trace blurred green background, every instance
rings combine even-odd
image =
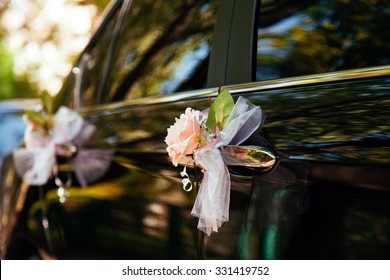
[[[105,7],[109,4],[110,0],[28,0],[1,0],[0,5],[0,100],[15,98],[37,97],[44,89],[54,96],[59,90],[63,80],[69,72],[74,61],[87,43],[93,29]]]

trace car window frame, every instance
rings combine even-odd
[[[127,0],[113,0],[107,6],[100,17],[91,33],[92,34],[86,46],[80,53],[72,67],[72,70],[64,81],[62,87],[55,97],[55,104],[65,105],[76,109],[98,105],[99,103],[92,105],[83,105],[82,86],[84,84],[83,77],[83,73],[85,66],[85,61],[87,56],[96,45],[104,32],[106,27],[115,16],[119,9],[121,9],[123,5]],[[74,71],[75,67],[79,69],[78,71]]]
[[[209,89],[208,92],[215,92],[215,88],[227,85],[246,83],[254,81],[254,73],[255,66],[253,62],[253,58],[256,54],[256,42],[257,31],[255,27],[257,8],[261,1],[259,0],[249,0],[245,1],[235,0],[220,0],[214,31],[207,76],[206,87],[195,90],[174,93],[176,100],[181,97],[187,98],[189,93],[203,91]],[[103,92],[97,103],[93,104],[84,105],[82,101],[83,95],[79,87],[83,84],[83,74],[80,70],[78,73],[71,72],[65,82],[63,87],[56,97],[56,103],[61,104],[65,104],[77,110],[87,108],[105,105]],[[75,67],[82,65],[86,55],[90,52],[99,40],[105,29],[119,9],[124,9],[124,5],[128,5],[126,13],[131,9],[132,0],[113,0],[106,9],[91,38],[87,45],[76,60]],[[116,104],[129,103],[126,100],[111,102]],[[109,45],[115,50],[115,43],[112,40],[116,37],[114,36]],[[118,24],[118,31],[122,27]],[[106,63],[111,62],[107,58]]]
[[[208,82],[207,86],[222,86],[232,84],[239,84],[252,82],[255,78],[255,72],[256,66],[253,60],[256,54],[257,34],[257,17],[258,10],[261,0],[249,0],[245,1],[235,0],[225,0],[223,8],[219,12],[216,28],[216,38],[212,53],[210,60]]]
[[[110,77],[112,64],[116,49],[125,20],[131,6],[132,6],[133,0],[123,0],[123,2],[119,12],[118,20],[114,28],[114,32],[112,40],[111,40],[108,53],[104,67],[103,72],[102,82],[99,87],[97,94],[98,94],[97,101],[98,105],[102,103],[104,99],[108,89],[109,79]]]

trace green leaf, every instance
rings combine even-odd
[[[230,93],[227,89],[224,89],[217,97],[211,106],[209,111],[208,116],[206,123],[206,127],[215,132],[216,125],[220,129],[218,130],[222,130],[234,106],[234,101]]]
[[[42,98],[44,109],[49,115],[54,114],[54,103],[53,105],[54,100],[53,96],[52,96],[46,91],[45,90],[42,94],[41,98]]]
[[[28,119],[32,122],[40,124],[46,128],[47,122],[43,115],[39,112],[29,110],[25,112],[25,113]]]

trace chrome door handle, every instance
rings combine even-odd
[[[225,145],[221,147],[221,153],[223,158],[226,165],[231,166],[237,166],[253,168],[263,171],[269,170],[275,165],[277,157],[274,152],[270,149],[265,147],[255,146],[243,146]]]

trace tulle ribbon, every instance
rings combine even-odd
[[[49,135],[38,133],[34,128],[34,124],[30,123],[28,124],[25,135],[25,148],[16,149],[13,154],[15,167],[18,174],[22,177],[24,181],[31,185],[45,185],[51,177],[58,175],[57,156],[67,156],[67,154],[72,147],[76,149],[75,154],[69,160],[71,165],[80,184],[84,186],[102,176],[108,168],[111,161],[112,154],[112,150],[87,149],[82,147],[95,130],[94,126],[88,123],[77,113],[65,107],[60,107],[55,115],[53,127]]]
[[[224,162],[219,148],[223,145],[238,145],[245,141],[259,128],[262,123],[262,111],[260,107],[253,104],[248,100],[243,97],[239,97],[222,131],[217,131],[217,140],[203,148],[196,149],[194,153],[194,158],[196,163],[202,165],[203,178],[191,214],[199,218],[198,229],[209,235],[213,232],[217,232],[224,222],[229,221],[230,189],[231,182],[228,168]]]

